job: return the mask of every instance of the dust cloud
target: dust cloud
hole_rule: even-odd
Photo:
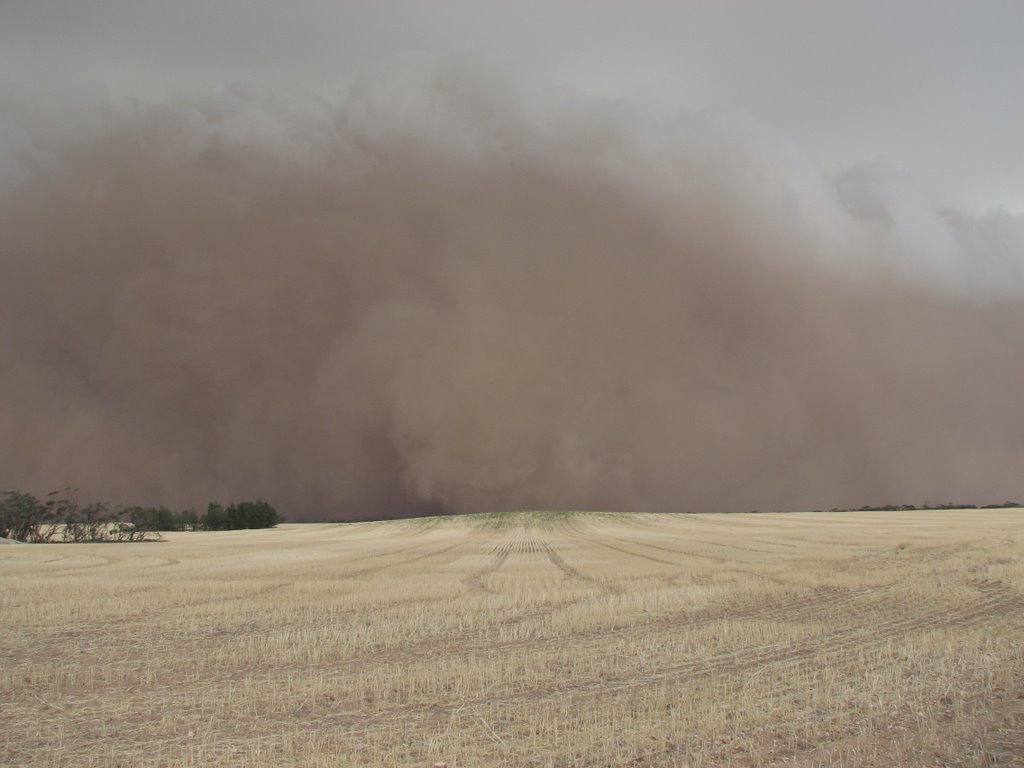
[[[96,96],[57,106],[31,94],[4,93],[0,125],[0,487],[41,492],[70,485],[90,499],[183,505],[262,496],[293,518],[332,519],[521,508],[568,508],[676,511],[823,508],[872,503],[989,502],[1024,496],[1024,219],[1000,211],[982,216],[940,209],[893,168],[878,163],[826,172],[794,143],[740,114],[659,114],[632,103],[590,101],[566,92],[538,96],[443,73],[415,83],[361,83],[334,102],[307,94],[234,86],[215,96],[127,104]]]

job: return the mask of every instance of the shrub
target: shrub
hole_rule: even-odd
[[[69,499],[66,508],[62,537],[64,541],[77,543],[106,541],[110,539],[111,528],[115,521],[106,504],[100,502],[96,502],[80,507],[73,499]]]
[[[136,530],[154,532],[183,530],[186,526],[184,519],[185,513],[176,512],[164,506],[154,507],[147,507],[135,506],[124,509],[122,513]]]
[[[7,491],[0,494],[0,536],[26,542],[36,542],[50,540],[55,530],[57,521],[54,505],[41,502],[32,495],[15,491]]]

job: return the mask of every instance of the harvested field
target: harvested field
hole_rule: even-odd
[[[427,766],[437,760],[456,766],[963,765],[1024,766],[1024,514],[1019,510],[698,515],[527,513],[340,525],[288,525],[266,531],[167,534],[165,543],[7,546],[0,557],[0,763],[31,766]]]

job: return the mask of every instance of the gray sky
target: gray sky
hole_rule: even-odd
[[[146,0],[3,0],[0,4],[0,79],[17,85],[59,87],[101,84],[116,94],[158,99],[177,93],[221,88],[234,81],[293,86],[334,97],[354,80],[397,68],[454,62],[496,69],[528,88],[567,87],[587,93],[657,105],[746,112],[801,144],[826,170],[881,158],[904,172],[939,202],[978,212],[997,206],[1024,212],[1024,6],[1015,0],[871,2],[632,2],[432,0],[428,2],[219,0],[174,2]]]

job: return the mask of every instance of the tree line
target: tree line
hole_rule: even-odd
[[[17,491],[0,491],[0,537],[31,543],[72,542],[142,541],[157,538],[162,531],[230,530],[274,527],[283,520],[272,505],[263,500],[237,502],[224,506],[217,502],[210,502],[205,513],[199,514],[194,509],[174,510],[164,506],[144,506],[112,507],[103,502],[80,503],[73,488],[60,492],[52,492],[42,499]]]
[[[938,509],[942,510],[961,509],[992,509],[1015,508],[1022,507],[1018,502],[1009,500],[1002,503],[979,505],[967,503],[955,503],[951,502],[934,505],[926,501],[921,507],[912,504],[896,505],[892,504],[882,505],[864,505],[855,511],[908,511]],[[854,511],[850,510],[833,509],[832,511]]]

